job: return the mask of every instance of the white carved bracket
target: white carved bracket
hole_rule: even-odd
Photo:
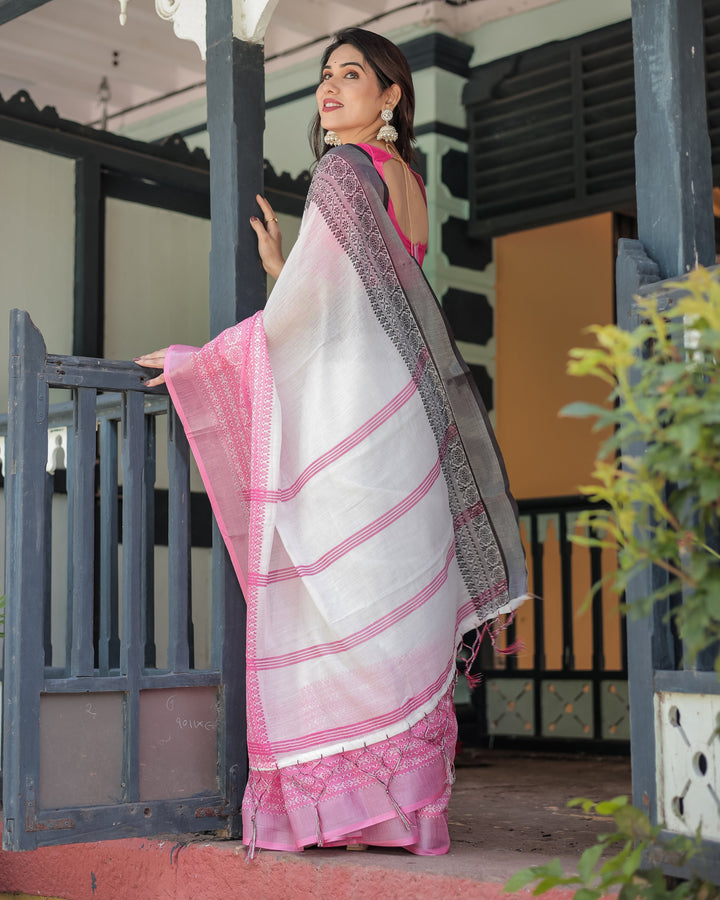
[[[166,21],[172,21],[174,32],[178,38],[194,41],[199,48],[202,58],[206,59],[206,0],[155,0],[155,8],[158,15]]]
[[[279,0],[233,0],[233,35],[239,39],[251,43],[263,43],[266,31],[270,20]]]
[[[180,38],[194,41],[200,50],[202,58],[206,58],[206,0],[155,0],[156,13],[165,21],[172,21],[175,34]],[[251,43],[262,43],[270,20],[279,0],[233,0],[233,33],[236,38]],[[121,0],[121,23],[126,19],[127,0]]]

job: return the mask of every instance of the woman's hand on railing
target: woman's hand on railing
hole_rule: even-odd
[[[134,358],[134,362],[140,366],[157,369],[164,369],[165,359],[168,347]],[[154,387],[165,383],[165,375],[162,373],[144,383],[148,387]]]
[[[283,267],[285,261],[282,254],[282,237],[276,216],[271,206],[265,198],[258,194],[256,199],[263,213],[264,223],[257,217],[251,217],[250,223],[258,238],[258,249],[262,264],[267,273],[276,279]]]

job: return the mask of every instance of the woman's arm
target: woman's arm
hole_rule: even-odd
[[[283,267],[285,261],[282,254],[282,237],[279,227],[277,218],[271,206],[265,198],[258,194],[256,198],[264,217],[264,225],[258,217],[251,217],[250,223],[258,238],[258,248],[263,267],[267,273],[276,279]]]

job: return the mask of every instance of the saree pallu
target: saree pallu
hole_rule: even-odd
[[[347,145],[327,153],[315,169],[298,238],[264,310],[223,333],[203,348],[172,347],[165,362],[168,387],[185,427],[247,603],[247,698],[250,775],[243,806],[245,843],[276,849],[354,842],[405,846],[419,853],[443,853],[448,844],[446,819],[456,728],[451,700],[457,646],[465,633],[510,610],[524,597],[526,572],[515,509],[499,450],[469,374],[456,352],[435,297],[387,216],[387,190],[366,152]]]

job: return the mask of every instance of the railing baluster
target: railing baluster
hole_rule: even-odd
[[[72,639],[73,591],[73,554],[72,525],[74,521],[75,501],[72,486],[72,474],[74,470],[75,442],[74,427],[67,427],[66,477],[68,534],[67,547],[66,599],[65,608],[65,673],[67,674],[71,671]]]
[[[559,545],[561,561],[561,593],[562,615],[562,670],[573,670],[575,666],[573,627],[572,586],[572,545],[569,540],[568,534],[567,511],[562,509],[559,514]]]
[[[592,669],[594,674],[592,686],[593,692],[593,735],[597,740],[602,737],[602,704],[601,683],[602,673],[605,669],[604,636],[603,603],[603,591],[599,587],[592,597]],[[602,547],[591,547],[589,552],[590,556],[590,578],[592,586],[596,584],[602,579]]]
[[[603,588],[599,588],[593,593],[592,606],[592,641],[593,645],[592,658],[593,669],[600,671],[605,669],[604,636],[603,601]],[[602,547],[591,547],[589,552],[590,556],[590,577],[592,585],[596,585],[602,579]]]
[[[181,424],[174,409],[170,408],[168,414],[168,459],[169,481],[168,509],[169,621],[168,666],[171,671],[179,672],[188,671],[191,663],[190,644],[191,607],[190,506],[189,446]]]
[[[54,476],[45,472],[45,519],[43,525],[45,532],[45,568],[43,606],[43,641],[45,666],[52,666],[52,517]]]
[[[117,421],[103,417],[100,426],[100,611],[99,666],[101,674],[108,674],[109,670],[119,666],[118,600],[118,469]]]
[[[531,517],[531,547],[533,582],[533,589],[534,669],[533,713],[533,734],[538,738],[542,733],[542,698],[540,673],[544,671],[546,664],[544,616],[544,543],[540,535],[538,517],[537,513],[533,513]],[[546,533],[546,528],[542,530]]]
[[[74,504],[71,532],[73,568],[72,581],[72,627],[71,674],[75,676],[88,676],[93,674],[94,664],[93,630],[94,618],[94,521],[96,438],[96,415],[95,410],[96,390],[87,388],[79,388],[75,393],[74,420],[74,445],[73,463],[68,490],[72,491]]]
[[[156,668],[155,619],[155,567],[154,562],[155,530],[156,425],[154,416],[146,416],[144,424],[145,442],[145,460],[143,472],[143,514],[144,528],[142,577],[143,585],[143,625],[144,665],[149,668]]]
[[[122,395],[122,421],[123,516],[122,529],[123,563],[122,568],[122,610],[123,638],[121,648],[121,673],[128,676],[129,686],[126,713],[130,740],[126,746],[124,781],[129,802],[136,802],[139,798],[139,747],[137,738],[139,727],[139,706],[138,679],[142,671],[144,657],[142,631],[143,487],[144,450],[144,402],[142,393],[130,391]]]
[[[533,580],[533,595],[534,653],[534,667],[536,671],[544,670],[546,663],[544,617],[543,605],[544,591],[544,544],[540,539],[538,524],[538,515],[534,512],[531,516],[531,549]]]

